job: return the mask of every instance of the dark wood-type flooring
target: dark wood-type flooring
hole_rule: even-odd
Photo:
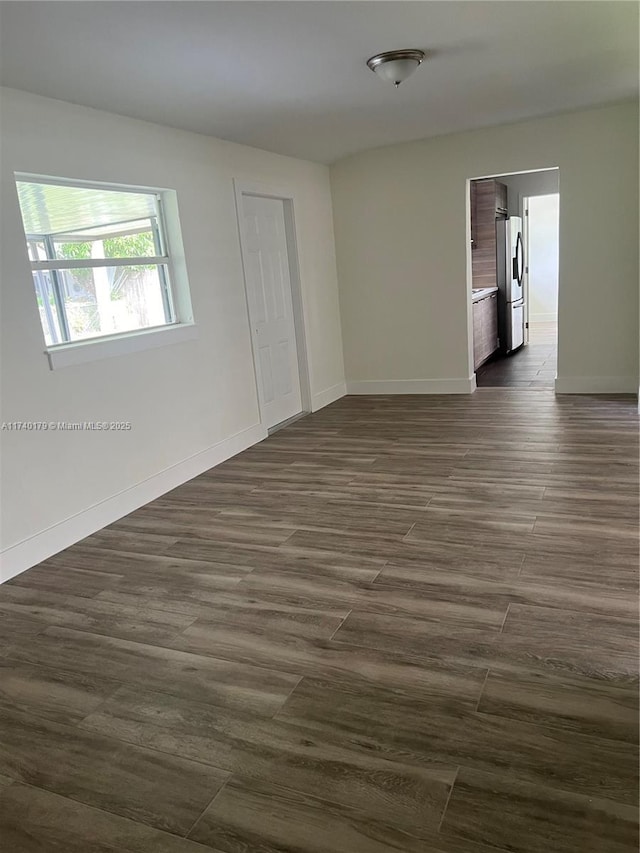
[[[545,322],[531,325],[529,343],[507,356],[497,354],[480,366],[476,373],[477,387],[502,387],[546,389],[553,389],[557,372],[557,322]]]
[[[637,407],[631,398],[562,397],[543,390],[481,389],[471,396],[346,398],[300,421],[0,587],[0,847],[12,853],[398,853],[632,853],[637,850],[637,599],[638,539]]]

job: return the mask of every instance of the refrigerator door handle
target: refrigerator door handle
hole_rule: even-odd
[[[521,232],[518,232],[515,257],[513,259],[513,279],[517,280],[519,286],[522,286],[524,269],[523,258],[523,245]]]

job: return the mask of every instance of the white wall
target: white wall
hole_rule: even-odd
[[[6,550],[4,573],[6,577],[49,555],[264,436],[257,405],[234,196],[233,178],[293,189],[312,397],[316,409],[345,392],[328,167],[11,90],[2,90],[2,421],[47,421],[124,420],[134,424],[130,433],[66,432],[3,432],[2,548]],[[90,180],[176,189],[198,339],[162,348],[49,371],[26,252],[13,171]]]
[[[469,390],[471,386],[470,318],[467,270],[469,251],[467,179],[477,177],[559,167],[561,180],[560,241],[559,354],[557,390],[563,391],[638,391],[638,116],[637,103],[627,103],[404,144],[361,153],[333,164],[331,172],[346,372],[349,390]]]
[[[558,169],[554,169],[511,175],[501,176],[497,179],[508,186],[508,211],[511,216],[523,216],[523,210],[522,203],[524,198],[558,193],[560,188],[560,175]]]
[[[559,194],[546,195],[529,197],[528,208],[528,276],[529,320],[530,324],[557,320],[558,296],[558,274],[559,252],[558,230],[559,222]]]

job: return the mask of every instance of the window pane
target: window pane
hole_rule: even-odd
[[[55,179],[16,177],[16,183],[35,288],[39,314],[47,346],[167,325],[177,321],[173,311],[167,264],[154,263],[168,254],[161,213],[160,191],[58,183]],[[48,262],[46,266],[66,262],[80,265],[76,268],[37,269],[39,262]]]
[[[163,277],[166,273],[165,267],[149,266],[126,266],[62,270],[57,272],[70,340],[75,341],[98,336],[114,334],[166,324],[172,322],[166,299]]]
[[[151,257],[161,254],[154,241],[154,230],[151,220],[147,220],[96,229],[92,229],[88,232],[62,235],[52,239],[56,259],[76,260],[96,258],[128,258]]]
[[[47,346],[64,342],[65,338],[61,328],[60,319],[58,315],[58,309],[55,298],[52,277],[48,271],[34,271],[33,276],[39,313]]]
[[[127,222],[146,220],[157,215],[157,199],[155,193],[129,192],[82,186],[67,186],[18,180],[17,185],[19,200],[26,233],[33,236],[42,235],[64,234]]]
[[[40,240],[27,240],[28,253],[30,261],[40,261],[47,260],[47,255],[44,242]]]

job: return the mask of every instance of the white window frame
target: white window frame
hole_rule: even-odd
[[[15,181],[21,182],[43,183],[62,186],[100,189],[123,193],[128,192],[155,195],[157,203],[159,242],[164,254],[155,256],[119,258],[69,260],[63,259],[33,261],[29,258],[31,271],[143,265],[157,265],[162,278],[170,321],[160,326],[139,328],[123,332],[46,345],[44,351],[51,370],[73,365],[165,346],[197,338],[197,328],[194,322],[185,265],[180,263],[181,273],[178,277],[173,260],[176,255],[184,260],[184,252],[180,230],[175,191],[155,188],[62,178],[26,173],[15,173]],[[34,235],[25,235],[27,242],[38,238]],[[160,271],[164,266],[167,277]]]

